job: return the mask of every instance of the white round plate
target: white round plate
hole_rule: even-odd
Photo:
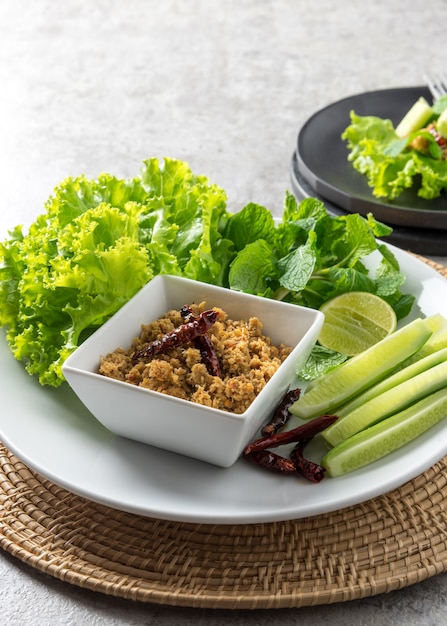
[[[197,523],[257,523],[299,518],[328,512],[359,503],[398,487],[427,469],[447,453],[447,419],[416,440],[382,460],[342,478],[326,478],[319,484],[313,484],[299,478],[270,474],[241,459],[228,470],[119,437],[110,433],[90,415],[67,385],[57,389],[41,387],[11,355],[3,335],[0,340],[0,390],[2,402],[0,422],[0,439],[18,457],[31,468],[52,481],[79,495],[114,508],[150,517]],[[447,317],[447,280],[425,263],[395,247],[391,246],[408,278],[402,291],[414,293],[418,301],[411,318],[439,313]]]

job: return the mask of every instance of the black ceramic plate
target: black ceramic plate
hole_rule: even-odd
[[[425,200],[417,196],[417,189],[407,190],[393,202],[381,201],[373,196],[365,176],[356,171],[347,159],[348,153],[346,142],[341,139],[341,135],[350,123],[350,113],[352,109],[360,116],[373,115],[390,119],[396,125],[421,95],[431,102],[430,91],[424,87],[407,87],[369,92],[349,97],[332,104],[315,113],[304,125],[298,135],[296,155],[298,169],[316,193],[347,211],[365,215],[370,211],[378,219],[392,226],[396,225],[447,230],[447,198],[446,194],[432,200]]]

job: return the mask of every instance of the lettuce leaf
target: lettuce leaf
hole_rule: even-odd
[[[392,121],[374,116],[360,116],[351,111],[350,115],[351,123],[340,136],[347,142],[349,152],[348,159],[357,171],[365,175],[375,197],[394,200],[406,189],[417,188],[417,195],[425,199],[432,199],[440,196],[443,191],[447,191],[447,160],[443,159],[441,150],[431,133],[424,133],[424,137],[428,143],[427,154],[410,148],[409,144],[415,136],[420,136],[422,132],[418,131],[404,140],[397,138]]]
[[[202,176],[195,176],[184,162],[169,159],[144,161],[140,177],[124,180],[102,173],[95,181],[83,177],[66,179],[56,189],[45,205],[46,211],[35,220],[25,235],[21,226],[15,228],[6,242],[0,243],[0,326],[7,326],[7,341],[15,357],[24,362],[28,373],[38,376],[40,383],[57,386],[64,380],[61,369],[62,363],[84,338],[102,324],[156,274],[166,272],[222,285],[229,261],[234,255],[231,242],[222,236],[228,220],[225,192]]]

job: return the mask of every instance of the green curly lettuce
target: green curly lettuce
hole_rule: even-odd
[[[225,192],[202,176],[195,176],[184,162],[168,159],[161,163],[156,158],[144,161],[140,177],[124,181],[105,173],[93,181],[83,177],[66,179],[56,189],[45,205],[46,212],[38,217],[25,235],[20,225],[9,233],[9,239],[0,244],[0,325],[7,327],[7,341],[16,359],[23,361],[28,372],[39,377],[40,384],[58,386],[64,379],[61,368],[65,360],[86,337],[109,318],[156,274],[169,273],[221,285],[231,254],[231,243],[222,236],[228,219]]]
[[[340,136],[348,143],[348,160],[358,172],[365,175],[375,197],[394,200],[406,189],[416,188],[419,197],[430,200],[438,197],[447,190],[447,161],[443,156],[442,150],[433,134],[427,131],[415,131],[405,138],[399,138],[391,121],[374,116],[359,116],[352,110],[350,114],[351,123]],[[416,137],[424,139],[424,151],[413,149],[410,144]]]

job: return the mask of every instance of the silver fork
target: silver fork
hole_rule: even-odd
[[[438,99],[443,95],[447,93],[447,77],[443,74],[437,74],[433,76],[427,75],[424,76],[424,79],[431,93],[434,100]]]

